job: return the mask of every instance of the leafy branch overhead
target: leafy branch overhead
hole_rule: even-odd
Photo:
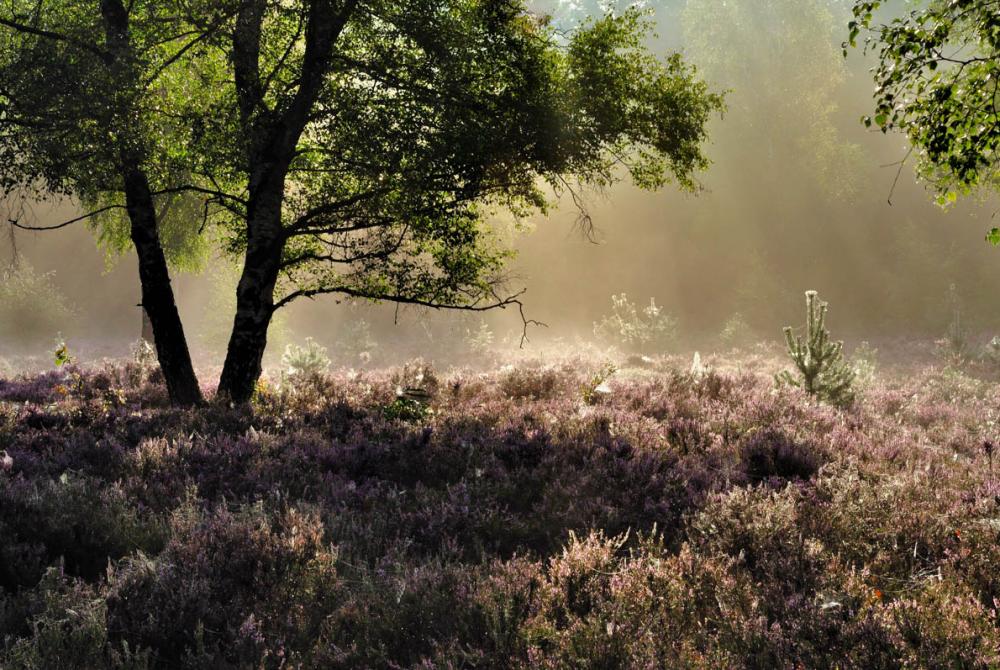
[[[906,134],[916,151],[919,174],[938,189],[938,203],[943,206],[978,188],[996,189],[1000,124],[997,105],[1000,58],[1000,5],[989,0],[933,0],[899,17],[884,17],[889,7],[885,2],[867,0],[854,2],[854,19],[849,25],[849,39],[845,46],[856,46],[859,36],[865,35],[864,49],[876,53],[878,61],[873,71],[875,83],[875,112],[862,121],[885,132],[896,130]],[[989,239],[995,243],[1000,237],[994,232]]]

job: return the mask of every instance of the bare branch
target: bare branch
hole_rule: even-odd
[[[30,231],[49,231],[61,229],[88,219],[111,210],[118,209],[127,209],[124,205],[117,204],[115,205],[110,205],[52,226],[30,226],[22,224],[17,219],[9,219],[8,222],[12,227]]]
[[[481,304],[457,305],[445,304],[410,296],[385,294],[376,295],[348,287],[321,287],[312,289],[300,289],[289,294],[275,304],[272,311],[278,310],[299,298],[313,298],[320,295],[338,294],[360,299],[393,302],[397,304],[418,306],[437,310],[479,312],[516,307],[523,326],[520,347],[529,341],[527,331],[530,326],[547,327],[545,323],[526,317],[524,305],[521,298],[526,292],[525,288],[509,296],[503,297],[494,292],[490,296],[494,299],[486,304]]]
[[[557,179],[562,185],[565,190],[570,193],[572,199],[574,204],[577,209],[577,215],[574,226],[589,243],[598,244],[597,235],[597,229],[592,216],[582,194],[577,191],[563,176],[559,175]]]

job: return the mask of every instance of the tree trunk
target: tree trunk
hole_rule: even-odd
[[[118,148],[127,209],[131,226],[131,237],[137,253],[142,294],[142,308],[149,318],[158,359],[166,384],[171,402],[176,405],[187,406],[203,403],[203,399],[193,367],[173,293],[167,264],[159,236],[157,215],[148,178],[142,167],[145,148],[139,129],[134,126],[134,118],[138,116],[136,109],[127,106],[115,109],[116,120],[126,132],[120,137]],[[104,24],[106,41],[113,56],[109,64],[123,90],[129,90],[138,85],[139,79],[136,73],[136,56],[130,43],[129,26],[129,11],[121,0],[101,0],[100,9]]]
[[[154,205],[147,178],[138,168],[127,168],[124,176],[126,204],[131,224],[131,238],[138,254],[143,310],[148,316],[153,333],[158,358],[172,404],[184,406],[200,404],[203,400],[199,384],[193,367],[171,285],[168,268],[158,234]]]
[[[238,285],[236,313],[226,358],[217,393],[237,404],[244,404],[250,401],[262,371],[262,360],[267,342],[267,332],[274,310],[274,291],[279,271],[284,242],[281,220],[281,201],[283,196],[284,180],[283,173],[252,199],[248,208],[248,239],[242,275]]]

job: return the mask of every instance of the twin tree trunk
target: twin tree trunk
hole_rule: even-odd
[[[262,372],[262,361],[267,342],[267,333],[274,311],[274,292],[280,269],[284,243],[281,215],[287,165],[272,165],[261,168],[251,181],[251,196],[248,208],[248,238],[243,271],[238,285],[236,313],[226,358],[217,393],[238,405],[250,401]]]

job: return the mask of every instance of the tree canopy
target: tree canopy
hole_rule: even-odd
[[[204,45],[211,32],[222,28],[221,14],[205,33],[190,24],[168,3],[138,2],[125,6],[129,46],[135,57],[117,60],[105,22],[113,3],[9,2],[0,13],[0,185],[8,195],[14,190],[29,197],[67,196],[79,201],[100,241],[110,253],[119,254],[131,246],[121,170],[123,146],[139,153],[160,215],[159,233],[168,259],[176,266],[197,266],[209,251],[205,238],[199,235],[201,215],[212,196],[213,185],[197,174],[200,167],[188,151],[201,119],[211,114],[218,81],[205,75],[210,65]],[[220,67],[212,75],[225,76]]]
[[[415,3],[369,2],[358,8],[340,39],[290,163],[281,225],[287,240],[282,262],[284,292],[275,300],[280,306],[299,296],[326,292],[373,299],[395,299],[433,306],[462,307],[492,303],[508,252],[492,243],[488,215],[501,208],[520,214],[546,206],[545,185],[560,191],[568,179],[602,187],[613,182],[623,169],[644,187],[660,187],[671,177],[685,188],[694,188],[693,174],[708,165],[700,150],[706,120],[721,103],[677,56],[662,62],[641,51],[641,38],[648,27],[637,10],[585,23],[563,47],[548,26],[517,3],[424,1]],[[270,72],[257,93],[253,114],[276,118],[292,104],[303,64],[282,49],[293,45],[303,27],[276,13],[261,22],[271,37],[271,55],[261,52],[261,70]],[[238,123],[223,125],[218,145],[238,149],[242,132]],[[230,238],[234,250],[245,244],[245,226],[238,220]],[[233,165],[245,164],[234,154]]]

